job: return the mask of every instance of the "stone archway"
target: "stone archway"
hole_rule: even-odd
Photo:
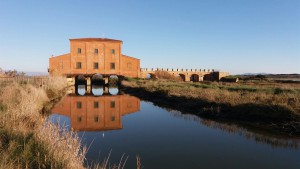
[[[102,75],[100,74],[94,74],[91,78],[91,84],[94,85],[104,85],[104,80]]]
[[[79,75],[75,76],[75,84],[78,85],[87,85],[87,80],[85,76],[83,75]]]
[[[182,81],[186,81],[186,75],[182,74],[179,74],[179,76]]]
[[[119,83],[119,77],[116,75],[110,75],[108,78],[108,84],[114,86],[118,85]]]
[[[153,73],[147,73],[146,75],[146,79],[156,79],[156,75]]]
[[[190,81],[195,82],[199,82],[199,75],[195,74],[192,74],[190,77]]]

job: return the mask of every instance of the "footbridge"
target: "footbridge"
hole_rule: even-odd
[[[143,78],[157,78],[157,73],[161,71],[166,72],[176,77],[180,77],[182,80],[183,81],[190,81],[197,82],[206,80],[213,81],[218,81],[223,77],[227,76],[230,74],[227,72],[216,71],[213,69],[182,69],[164,68],[141,68],[140,71],[140,77]]]

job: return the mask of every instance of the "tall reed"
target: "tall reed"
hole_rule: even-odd
[[[58,126],[46,121],[47,119],[40,113],[44,106],[49,103],[50,99],[60,96],[64,87],[67,87],[64,78],[56,77],[50,79],[49,85],[47,89],[37,88],[29,84],[21,84],[15,83],[0,88],[1,92],[0,97],[0,122],[1,120],[0,131],[1,136],[0,143],[0,164],[1,168],[84,168],[84,163],[86,148],[82,147],[79,139],[75,132],[63,130]]]
[[[58,124],[54,124],[48,121],[47,120],[47,116],[40,112],[49,110],[53,104],[52,102],[58,99],[65,94],[64,90],[67,86],[66,78],[57,76],[50,77],[48,85],[46,88],[41,88],[35,87],[30,84],[17,83],[13,83],[9,85],[4,85],[0,87],[0,168],[6,168],[10,169],[15,168],[74,168],[78,169],[85,168],[105,169],[110,168],[122,169],[126,164],[127,158],[122,157],[118,165],[108,165],[109,158],[105,159],[103,163],[92,166],[84,166],[87,149],[82,143],[76,132],[70,131],[65,127]]]

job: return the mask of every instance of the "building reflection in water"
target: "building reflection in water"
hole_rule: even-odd
[[[91,86],[79,85],[75,87],[75,93],[73,88],[70,93],[66,96],[52,109],[52,113],[69,117],[71,122],[70,127],[77,131],[100,131],[122,129],[122,116],[123,116],[140,111],[140,99],[129,95],[119,95],[119,91],[118,88],[113,88],[98,86]]]

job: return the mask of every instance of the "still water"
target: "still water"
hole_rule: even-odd
[[[271,135],[256,130],[252,130],[239,127],[233,124],[219,123],[209,120],[202,119],[193,115],[185,115],[177,111],[165,109],[154,105],[150,102],[143,101],[136,97],[128,95],[120,95],[118,88],[105,88],[98,86],[89,87],[83,86],[77,86],[52,109],[52,114],[49,119],[56,123],[67,124],[68,129],[73,129],[78,132],[84,143],[89,149],[86,157],[88,163],[97,162],[101,163],[110,153],[110,163],[118,164],[123,154],[128,158],[125,168],[135,168],[137,154],[141,157],[142,167],[152,169],[161,168],[166,169],[187,168],[191,169],[208,168],[212,169],[235,168],[254,169],[279,168],[300,169],[300,138],[289,138]]]

